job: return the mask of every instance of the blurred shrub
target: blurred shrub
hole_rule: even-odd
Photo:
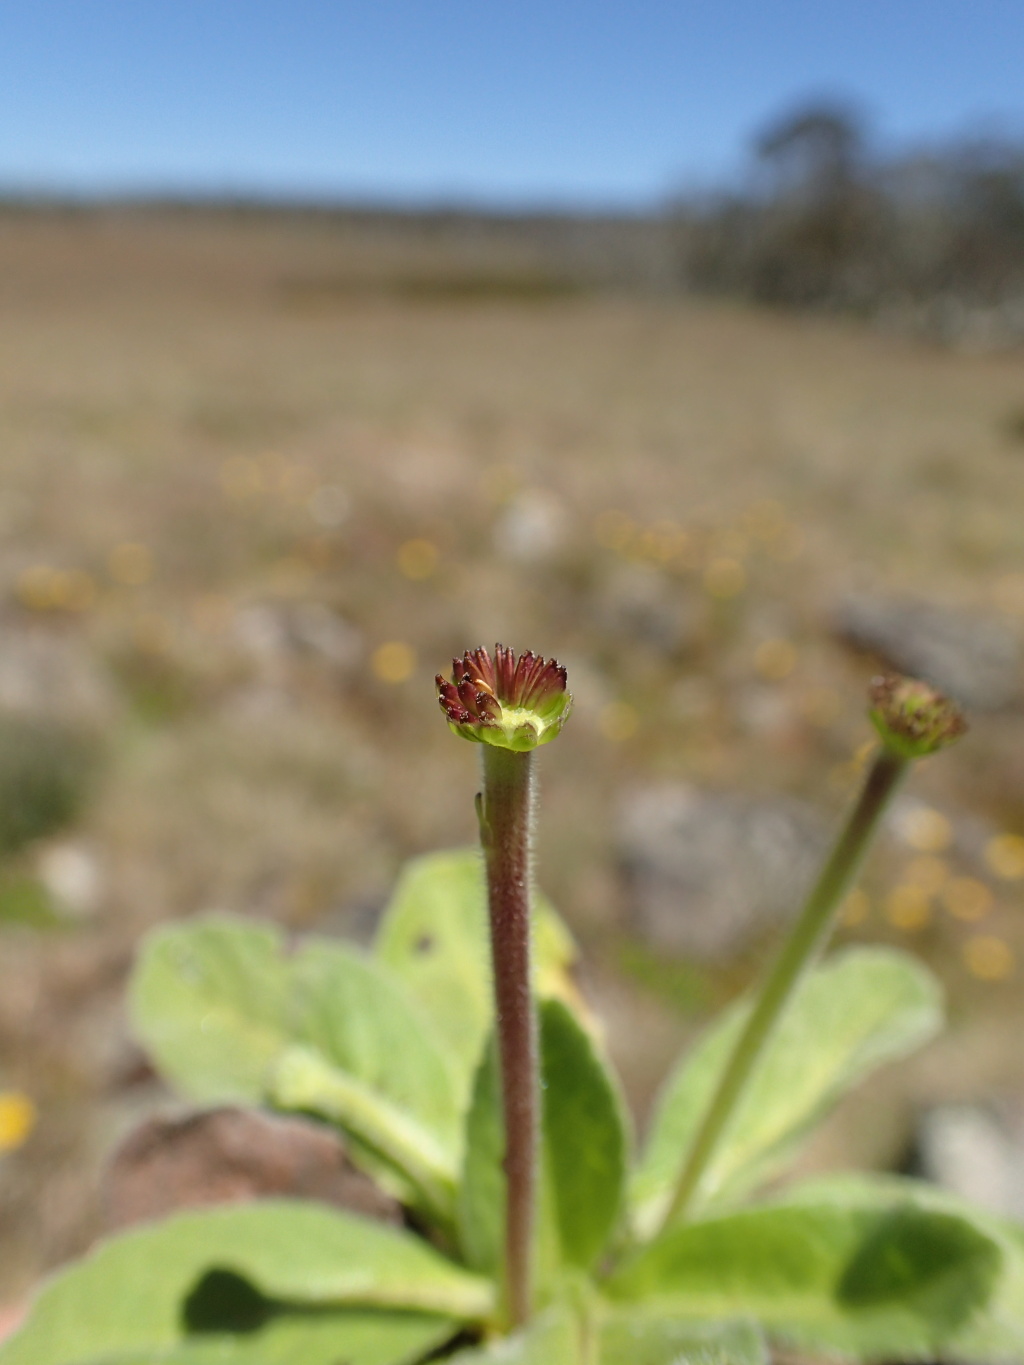
[[[1005,417],[1003,423],[1003,431],[1007,440],[1013,444],[1024,445],[1024,404],[1011,410]]]
[[[75,818],[84,804],[94,767],[95,747],[80,733],[64,726],[0,712],[0,855],[10,855],[35,840],[55,832]]]
[[[457,271],[444,269],[414,274],[399,274],[382,278],[363,278],[355,276],[292,278],[281,282],[280,293],[284,303],[298,308],[309,309],[368,298],[389,297],[412,303],[443,303],[540,302],[580,296],[588,292],[588,282],[572,275],[569,269],[531,270],[496,269],[485,271],[470,268]]]
[[[738,190],[701,202],[682,200],[675,214],[678,260],[683,283],[692,290],[734,294],[771,305],[875,313],[946,341],[1003,342],[1024,339],[1024,148],[1010,139],[990,138],[950,143],[896,156],[874,154],[858,111],[821,101],[785,114],[755,138],[749,178]]]
[[[68,922],[59,912],[46,888],[35,878],[18,872],[0,875],[0,924],[25,926],[35,929],[48,929],[59,927]]]

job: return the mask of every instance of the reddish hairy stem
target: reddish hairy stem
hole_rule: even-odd
[[[528,1321],[532,1310],[532,1261],[540,1095],[537,1053],[537,1028],[532,989],[530,957],[530,831],[532,796],[532,754],[483,745],[484,789],[481,829],[487,875],[498,1042],[505,1131],[505,1170],[507,1181],[505,1244],[505,1288],[508,1312],[513,1327]]]

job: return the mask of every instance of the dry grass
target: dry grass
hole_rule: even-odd
[[[0,1168],[5,1245],[0,1297],[84,1241],[92,1226],[90,1171],[115,1132],[151,1099],[117,1006],[132,942],[149,923],[216,907],[363,933],[403,857],[472,838],[473,751],[448,736],[434,704],[430,677],[456,649],[497,639],[557,654],[569,666],[579,711],[544,765],[543,880],[588,946],[591,978],[618,1021],[635,1024],[620,1044],[640,1105],[684,1026],[680,1014],[614,973],[621,911],[609,839],[617,791],[649,774],[807,795],[839,808],[864,729],[861,695],[869,664],[845,654],[827,632],[837,594],[856,584],[917,592],[966,607],[1023,617],[1024,457],[1005,429],[1024,399],[1019,356],[961,356],[832,324],[655,300],[468,289],[452,298],[388,291],[387,281],[462,269],[468,250],[317,220],[115,214],[0,219],[0,611],[9,636],[57,639],[94,680],[80,713],[105,744],[104,781],[72,837],[95,855],[102,885],[89,919],[58,935],[7,929],[0,973],[0,1082],[35,1096],[43,1116],[35,1137]],[[1008,829],[1024,828],[1021,720],[982,720],[971,743],[918,776],[921,797]],[[994,1081],[1018,1080],[1019,1062],[996,1042],[1013,1023],[1013,980],[979,988],[959,957],[968,927],[949,919],[917,936],[968,1008],[986,1002]],[[999,883],[988,927],[1024,954],[1017,883]],[[857,932],[899,938],[877,911]],[[538,267],[527,251],[511,267],[533,281]],[[477,249],[476,274],[508,266]],[[636,601],[649,603],[655,625],[638,627]]]

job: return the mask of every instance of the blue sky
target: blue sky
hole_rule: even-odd
[[[599,0],[361,0],[6,0],[0,0],[0,186],[73,191],[199,191],[404,200],[465,200],[506,204],[644,205],[682,186],[705,186],[736,170],[753,129],[791,102],[823,91],[860,101],[881,141],[899,145],[979,127],[985,120],[1024,129],[1024,0],[634,0],[630,4]]]

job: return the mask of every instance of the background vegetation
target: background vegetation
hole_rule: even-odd
[[[429,681],[456,649],[497,639],[555,654],[568,666],[578,710],[542,773],[546,819],[539,855],[543,884],[584,944],[583,980],[603,1012],[639,1113],[682,1038],[747,979],[769,923],[722,960],[694,969],[640,935],[622,849],[625,800],[668,781],[723,796],[845,802],[867,737],[862,688],[878,657],[850,644],[849,599],[915,601],[1017,640],[1023,614],[1021,367],[1003,332],[914,328],[886,334],[819,311],[839,305],[885,319],[891,256],[875,252],[876,283],[862,282],[853,246],[803,256],[805,277],[753,264],[800,222],[824,158],[791,184],[787,148],[820,146],[814,122],[766,142],[770,184],[734,201],[642,220],[267,211],[241,207],[10,207],[0,218],[0,706],[47,737],[27,776],[17,742],[3,743],[3,790],[30,783],[34,826],[2,829],[0,1019],[2,1299],[15,1299],[40,1269],[84,1247],[104,1218],[96,1172],[115,1139],[165,1096],[129,1040],[121,996],[135,941],[153,923],[215,908],[366,939],[405,856],[473,841],[474,754],[448,737]],[[915,1107],[1020,1090],[1018,974],[1024,792],[1019,698],[1012,688],[976,709],[973,736],[939,766],[924,768],[848,916],[848,937],[915,944],[952,988],[955,1030],[906,1071],[886,1076],[829,1128],[806,1159],[812,1170],[842,1159],[898,1165],[908,1154]],[[1008,267],[997,285],[907,286],[912,307],[1008,309],[1017,278]],[[821,146],[844,149],[842,192],[886,218],[883,175],[833,123]],[[818,313],[757,312],[744,298],[816,305]],[[997,172],[1012,205],[1020,182]]]

